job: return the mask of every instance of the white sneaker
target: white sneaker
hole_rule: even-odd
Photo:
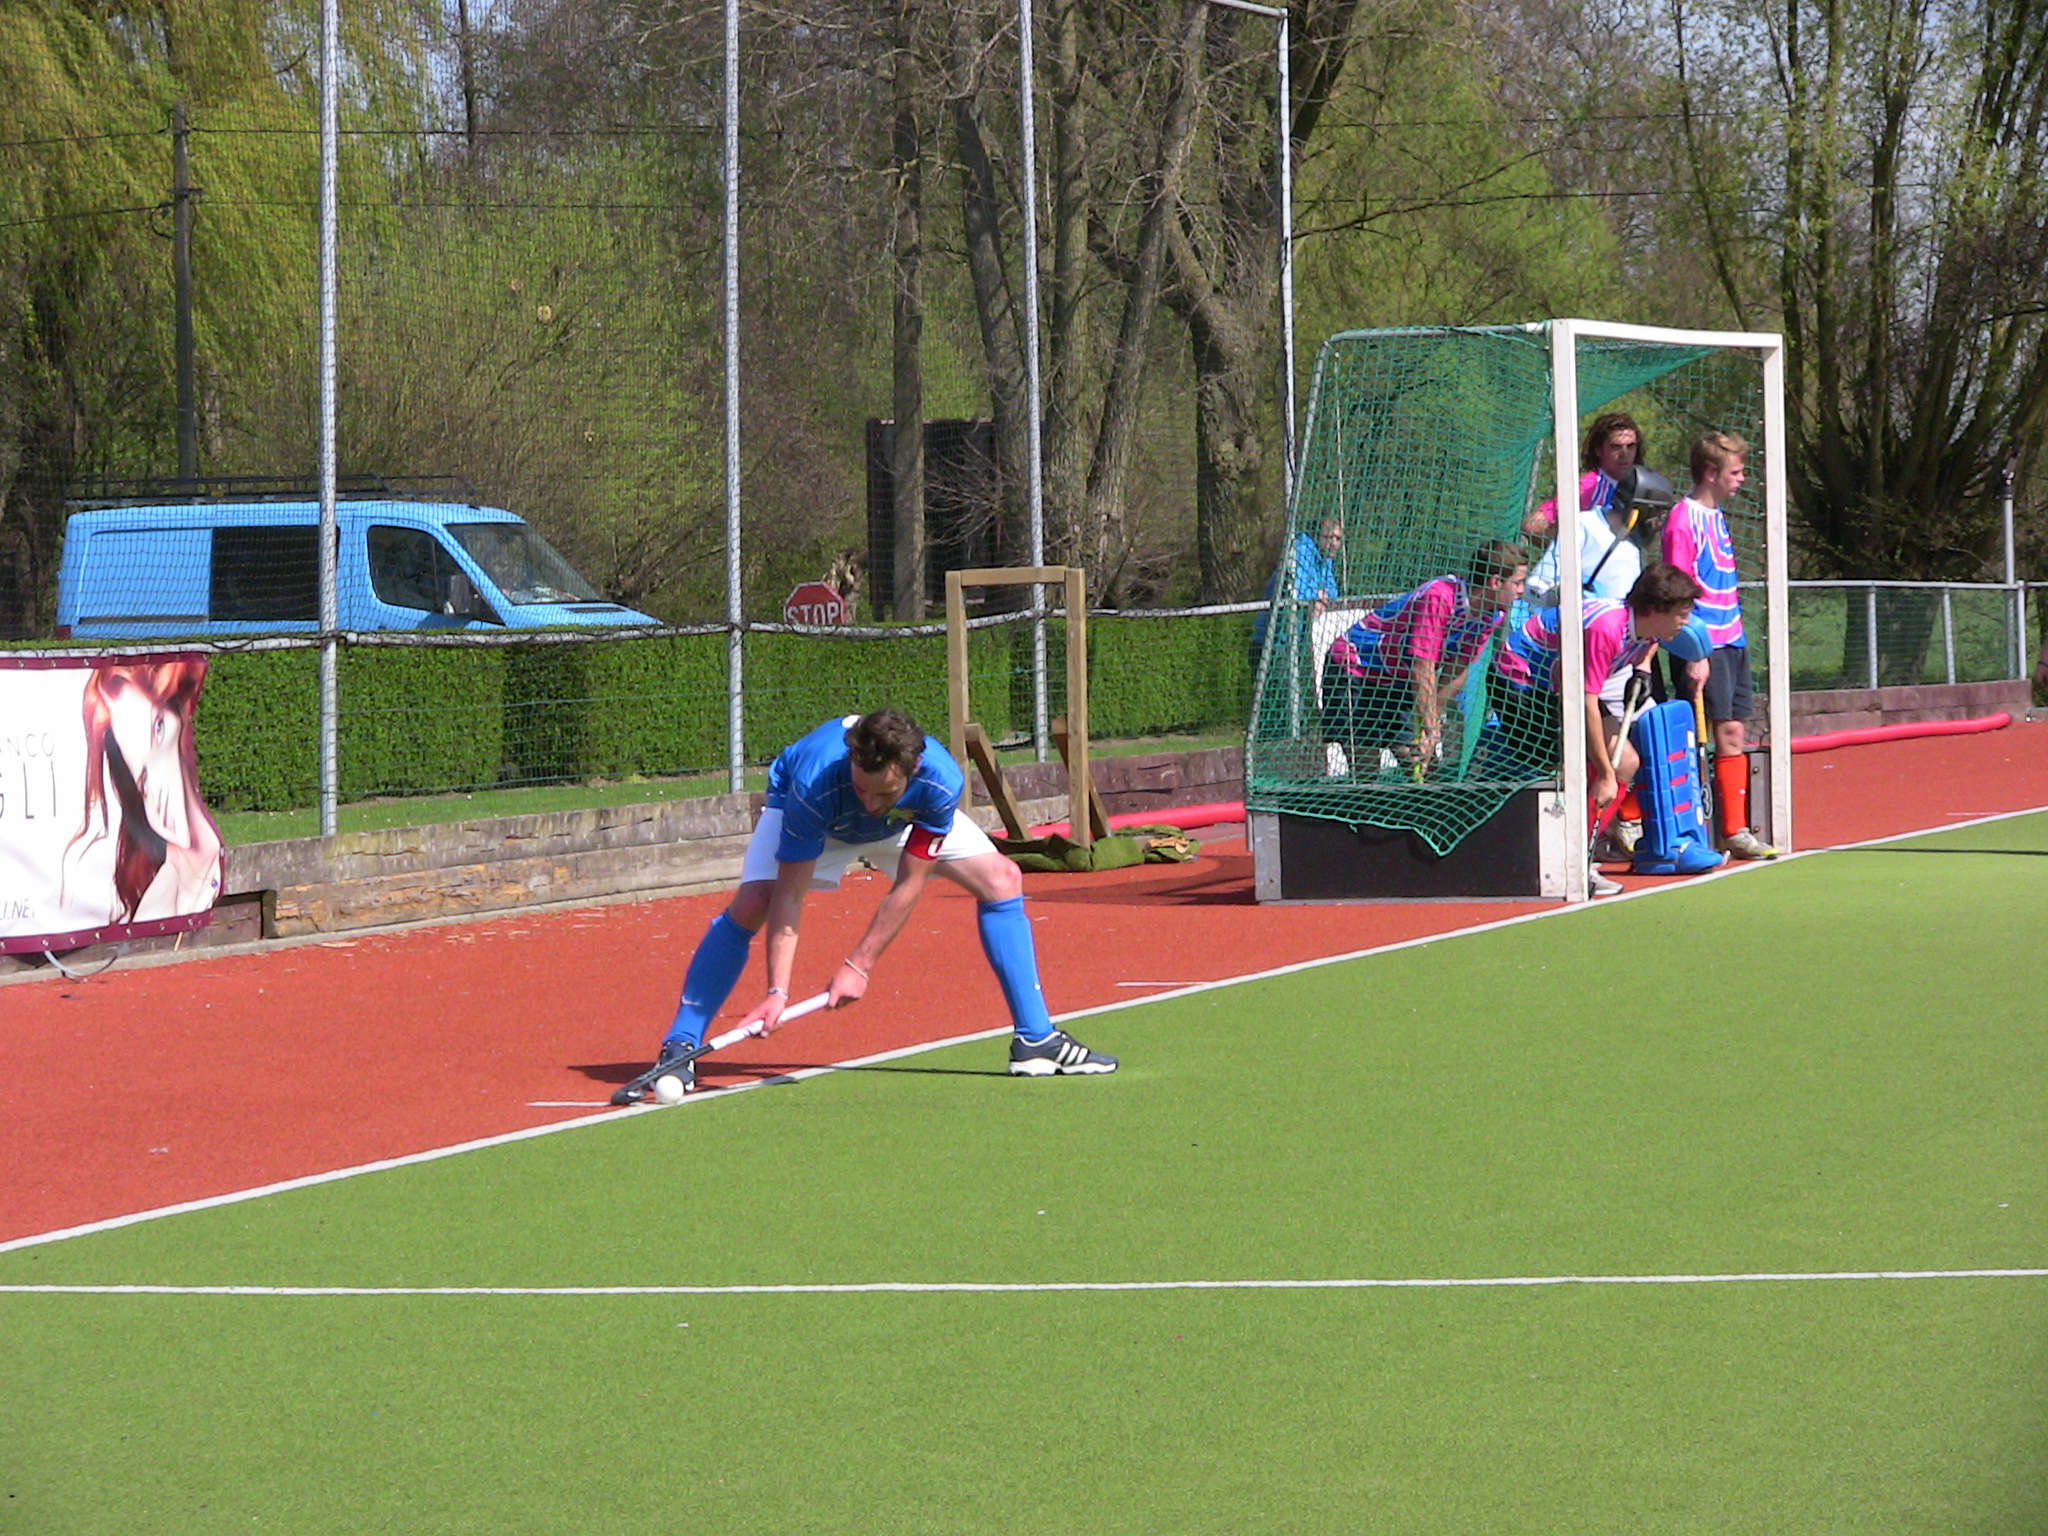
[[[1642,822],[1638,819],[1616,820],[1611,830],[1611,841],[1624,857],[1632,857],[1642,834]]]
[[[1773,860],[1779,856],[1776,849],[1760,840],[1751,829],[1744,828],[1723,840],[1723,847],[1736,859],[1756,861]]]
[[[1342,778],[1349,774],[1349,763],[1343,747],[1338,743],[1329,741],[1326,745],[1326,762],[1327,776],[1334,778]]]
[[[1590,871],[1589,891],[1593,899],[1621,894],[1624,888],[1619,882],[1607,877],[1597,870]]]

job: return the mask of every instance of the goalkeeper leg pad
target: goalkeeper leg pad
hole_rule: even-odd
[[[1642,833],[1634,853],[1633,868],[1639,874],[1698,874],[1718,867],[1725,861],[1702,822],[1697,743],[1690,703],[1673,701],[1646,711],[1633,724],[1630,735],[1641,763],[1635,787],[1643,810]]]

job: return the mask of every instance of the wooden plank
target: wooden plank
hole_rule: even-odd
[[[1070,836],[1084,846],[1108,832],[1090,770],[1085,575],[1081,567],[1069,567],[1066,573],[1065,586],[1068,741],[1060,748],[1068,767],[1073,809],[1070,814]]]
[[[946,598],[949,746],[956,763],[965,761],[965,733],[969,717],[969,652],[964,603],[964,571],[946,572]],[[971,809],[973,802],[972,777],[966,777],[959,809],[963,814]]]
[[[1027,828],[1017,804],[1004,779],[1001,766],[986,732],[977,722],[966,722],[964,730],[967,752],[981,773],[992,804],[1000,817],[1009,836],[1015,840],[1027,837]]]
[[[1070,797],[1070,834],[1078,843],[1109,836],[1108,814],[1091,774],[1078,779],[1071,754],[1072,738],[1067,717],[1061,716],[1051,721],[1051,731],[1058,751],[1068,766]],[[1074,786],[1085,784],[1086,820],[1090,837],[1083,839],[1072,830],[1081,823],[1078,808],[1084,797]]]

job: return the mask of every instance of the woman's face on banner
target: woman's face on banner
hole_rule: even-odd
[[[108,692],[109,731],[136,782],[150,825],[169,843],[183,847],[191,842],[187,813],[181,747],[183,725],[175,713],[154,698],[148,688],[128,678]]]

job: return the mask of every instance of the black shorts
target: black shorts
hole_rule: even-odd
[[[1740,721],[1746,723],[1752,715],[1754,702],[1748,648],[1744,646],[1723,646],[1714,648],[1709,657],[1709,675],[1704,692],[1706,712],[1710,722]]]

